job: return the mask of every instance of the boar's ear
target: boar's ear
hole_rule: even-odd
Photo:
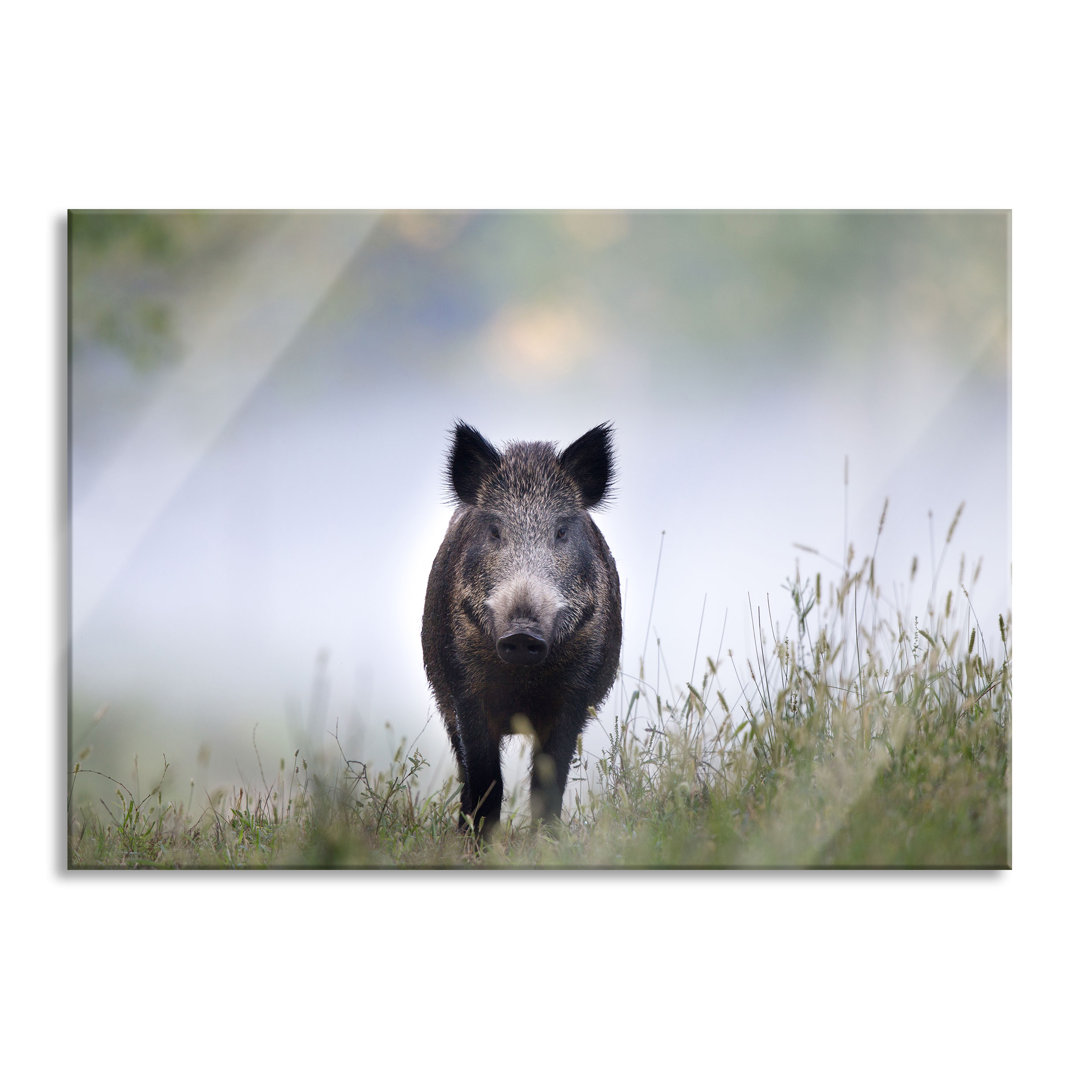
[[[499,465],[502,457],[477,430],[459,421],[454,432],[454,442],[448,459],[447,474],[451,487],[464,504],[475,505],[481,484],[488,473]]]
[[[612,441],[613,429],[609,422],[592,429],[565,449],[560,456],[560,463],[577,484],[581,492],[585,508],[589,509],[600,505],[610,493],[614,472]]]

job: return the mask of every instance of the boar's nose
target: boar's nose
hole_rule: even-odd
[[[543,663],[548,653],[548,645],[545,639],[534,632],[523,631],[505,633],[497,642],[497,653],[504,662],[515,665],[534,666]]]

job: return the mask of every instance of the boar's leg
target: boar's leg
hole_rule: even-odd
[[[534,823],[550,823],[560,819],[565,788],[578,736],[585,726],[585,715],[579,718],[563,716],[537,745],[534,751],[530,787],[531,810]]]
[[[461,799],[461,812],[459,816],[459,826],[464,832],[469,830],[468,818],[472,818],[474,828],[478,825],[481,837],[486,838],[499,826],[503,793],[501,772],[499,739],[491,737],[481,717],[475,714],[463,716],[459,710],[457,728],[460,744],[459,758],[464,781]]]

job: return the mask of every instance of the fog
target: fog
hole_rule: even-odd
[[[418,635],[427,574],[452,509],[443,474],[449,427],[460,417],[497,444],[520,438],[568,443],[601,420],[614,423],[618,468],[615,499],[597,518],[619,566],[624,592],[623,688],[618,685],[585,742],[596,748],[640,672],[668,698],[727,650],[721,680],[753,653],[752,625],[759,609],[783,627],[790,616],[785,583],[796,574],[830,576],[850,543],[859,561],[876,547],[876,578],[901,607],[923,611],[951,519],[965,505],[938,576],[937,593],[956,586],[963,556],[973,618],[989,630],[1010,604],[1007,214],[324,214],[74,215],[71,221],[71,750],[101,771],[153,780],[167,759],[175,783],[231,784],[300,750],[309,761],[334,760],[333,731],[349,757],[384,760],[403,739],[418,746],[444,774],[450,753],[424,679]]]

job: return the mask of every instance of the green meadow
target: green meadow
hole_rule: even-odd
[[[93,753],[74,745],[67,787],[70,868],[964,868],[1003,868],[1011,865],[1011,615],[1003,611],[991,626],[980,625],[968,596],[980,573],[961,559],[959,576],[950,585],[937,580],[945,549],[929,568],[912,561],[908,582],[883,584],[876,579],[874,552],[860,559],[850,547],[843,565],[831,565],[815,551],[805,553],[829,571],[804,575],[796,565],[783,597],[748,609],[755,629],[751,654],[695,657],[690,672],[670,672],[662,652],[622,674],[600,718],[604,750],[575,756],[559,827],[538,831],[530,826],[527,794],[511,800],[500,835],[480,848],[456,829],[460,783],[429,763],[415,746],[421,723],[405,724],[395,759],[385,768],[346,757],[316,772],[299,752],[259,768],[258,784],[186,799],[165,798],[166,760],[155,776],[139,775],[147,794],[94,769]],[[913,594],[925,575],[932,577],[931,601],[918,612],[896,598]],[[952,542],[959,510],[944,545]]]

